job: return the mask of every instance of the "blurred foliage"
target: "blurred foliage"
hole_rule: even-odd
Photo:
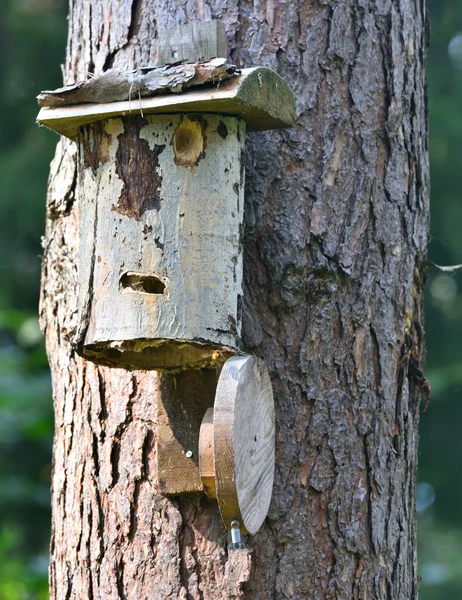
[[[47,598],[47,575],[50,501],[49,492],[52,433],[52,408],[50,382],[43,343],[36,318],[40,271],[40,239],[43,232],[46,185],[49,165],[57,138],[34,125],[37,110],[35,96],[40,89],[58,87],[62,82],[60,64],[64,59],[67,0],[2,0],[0,26],[0,72],[1,96],[0,179],[2,186],[0,201],[0,267],[2,275],[0,289],[0,530],[0,600],[43,600]],[[432,404],[421,420],[421,455],[417,493],[419,517],[419,569],[422,576],[421,600],[452,600],[462,593],[462,498],[462,444],[458,424],[462,422],[462,274],[449,275],[430,268],[426,295],[427,371],[433,390]],[[432,40],[428,66],[432,195],[432,238],[428,255],[435,263],[445,265],[462,263],[462,210],[462,3],[458,0],[429,0],[432,22]]]
[[[0,210],[0,513],[0,600],[46,600],[48,596],[47,578],[50,512],[50,479],[53,424],[50,377],[42,337],[38,326],[37,311],[40,271],[41,237],[44,227],[45,194],[50,161],[58,139],[35,126],[37,109],[35,97],[42,87],[56,87],[62,84],[60,65],[63,61],[67,30],[66,22],[67,0],[1,0],[0,15],[0,88],[2,92],[0,99],[0,179],[1,183]]]
[[[451,600],[462,597],[462,459],[462,438],[460,434],[462,419],[462,271],[452,275],[429,268],[426,296],[427,376],[432,384],[432,403],[421,419],[421,436],[417,495],[419,512],[419,571],[422,577],[420,600]],[[431,240],[429,248],[429,258],[438,265],[462,264],[462,85],[462,3],[458,0],[429,0],[431,19],[431,42],[428,65],[431,184]]]

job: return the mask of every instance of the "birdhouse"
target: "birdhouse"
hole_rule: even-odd
[[[79,324],[75,342],[78,354],[99,364],[130,369],[160,369],[158,393],[154,396],[156,420],[155,481],[157,492],[166,495],[203,492],[216,499],[226,528],[230,530],[234,547],[239,547],[240,533],[256,534],[268,512],[272,492],[275,458],[275,424],[273,396],[269,374],[261,359],[241,353],[243,219],[245,170],[244,155],[246,132],[287,127],[295,122],[294,96],[282,78],[268,68],[256,67],[239,71],[224,59],[202,60],[207,56],[226,53],[226,32],[222,22],[194,22],[161,32],[160,64],[195,57],[198,63],[178,63],[126,72],[109,71],[90,80],[39,95],[39,123],[74,140],[78,144],[79,274]]]
[[[177,93],[170,91],[150,98],[134,93],[129,100],[41,108],[37,122],[76,141],[78,148],[78,199],[80,238],[79,261],[79,327],[76,342],[78,354],[99,364],[130,369],[180,370],[222,364],[228,357],[239,354],[242,310],[242,264],[244,193],[244,150],[246,133],[289,126],[294,122],[294,97],[286,83],[269,68],[257,67],[243,70],[226,79]]]

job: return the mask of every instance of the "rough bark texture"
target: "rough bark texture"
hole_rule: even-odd
[[[414,488],[420,391],[419,364],[422,352],[422,289],[428,215],[428,177],[424,72],[427,20],[424,0],[312,0],[212,1],[107,0],[96,3],[74,0],[71,4],[66,84],[90,72],[156,63],[158,30],[193,18],[225,20],[233,61],[242,66],[261,64],[274,68],[292,85],[297,98],[298,124],[290,130],[248,135],[245,220],[245,295],[243,337],[246,348],[268,364],[275,392],[277,433],[275,490],[268,520],[256,537],[247,539],[245,550],[229,551],[216,504],[202,496],[162,498],[155,485],[156,404],[161,383],[157,374],[100,368],[77,357],[70,347],[76,330],[78,285],[75,144],[61,140],[51,170],[41,312],[53,376],[56,417],[54,455],[51,599],[202,599],[221,598],[276,599],[417,599]]]

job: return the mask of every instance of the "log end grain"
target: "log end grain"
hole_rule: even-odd
[[[209,367],[221,367],[227,359],[235,355],[237,350],[230,348],[225,348],[218,344],[205,343],[192,340],[148,339],[130,340],[105,342],[83,345],[79,345],[76,349],[78,354],[87,359],[101,365],[129,370],[167,370],[173,372],[188,369],[199,369]]]

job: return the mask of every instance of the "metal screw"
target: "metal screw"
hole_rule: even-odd
[[[235,520],[234,519],[231,523],[231,537],[234,550],[235,549],[239,549],[241,546],[241,542],[240,525],[239,521]]]
[[[190,450],[188,450],[187,452],[186,450],[185,456],[188,458],[192,458],[193,454],[194,453]]]

